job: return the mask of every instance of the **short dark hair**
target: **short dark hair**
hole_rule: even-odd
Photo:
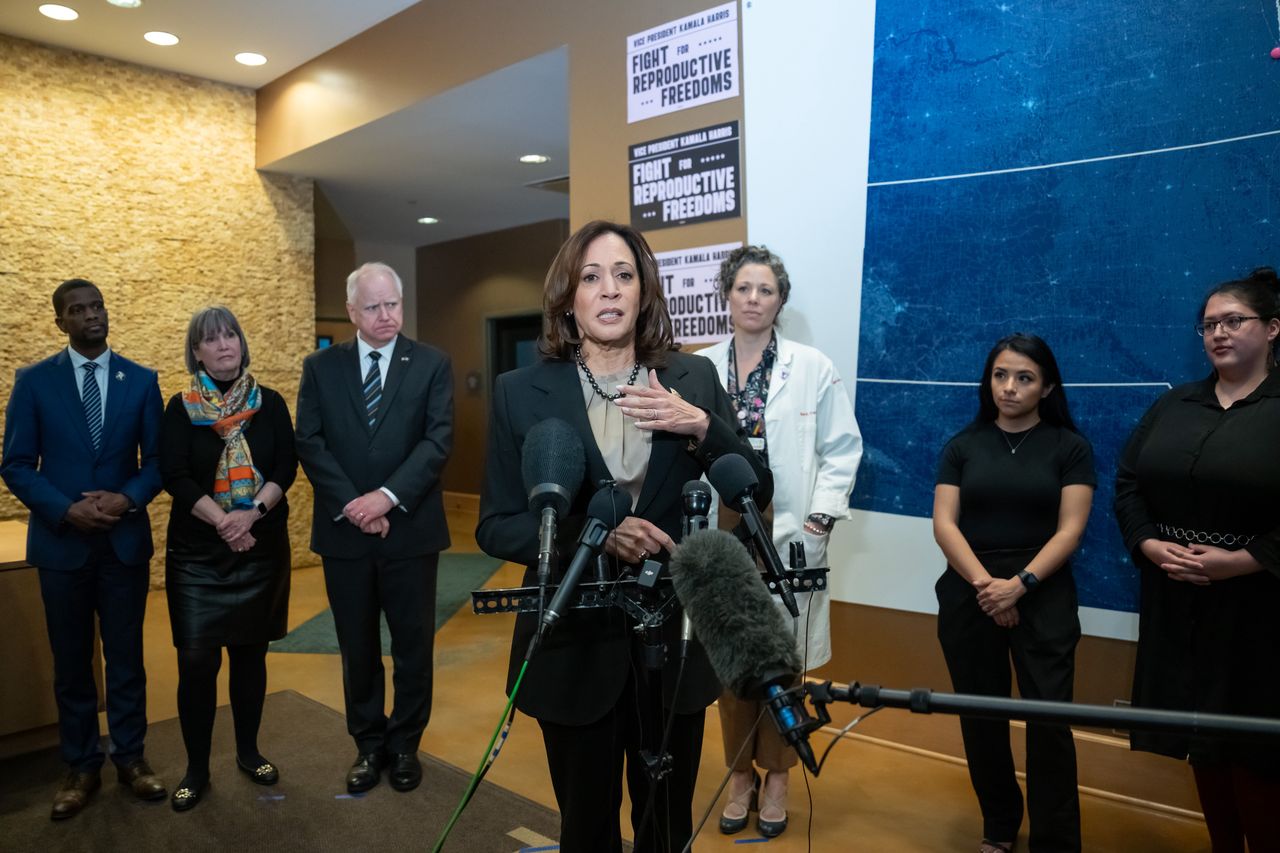
[[[72,278],[61,283],[55,290],[52,296],[52,302],[56,316],[61,317],[65,307],[66,297],[69,292],[76,289],[87,287],[96,290],[101,294],[100,290],[93,282],[80,278]]]
[[[568,360],[574,357],[574,348],[583,341],[571,312],[587,248],[596,238],[612,233],[621,238],[635,257],[640,286],[639,311],[635,329],[636,360],[648,367],[665,367],[667,353],[680,347],[674,342],[674,331],[660,283],[656,259],[643,236],[630,226],[603,220],[596,220],[586,224],[566,240],[550,266],[544,283],[542,332],[538,342],[539,351],[544,358],[552,360]]]
[[[791,287],[789,275],[781,258],[764,245],[760,244],[743,246],[733,250],[722,263],[718,275],[718,282],[721,295],[727,298],[738,273],[743,266],[750,264],[760,264],[768,267],[777,279],[780,301],[779,310],[774,319],[776,325],[782,308],[788,300]]]
[[[1040,370],[1042,381],[1053,386],[1051,392],[1039,402],[1038,412],[1042,420],[1053,425],[1079,432],[1071,416],[1059,367],[1052,351],[1046,342],[1036,335],[1017,332],[999,340],[988,354],[978,386],[979,408],[974,424],[995,422],[998,412],[991,389],[991,376],[996,358],[1004,351],[1011,351],[1031,359]]]
[[[241,350],[241,372],[247,369],[250,363],[249,346],[240,325],[231,310],[224,306],[211,306],[200,310],[193,315],[189,323],[185,353],[185,363],[189,372],[194,375],[200,367],[194,352],[196,346],[211,335],[227,330],[233,331],[240,338]]]

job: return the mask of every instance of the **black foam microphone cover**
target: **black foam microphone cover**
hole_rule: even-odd
[[[566,513],[581,485],[585,474],[585,454],[581,440],[575,430],[566,422],[557,418],[549,418],[536,424],[527,432],[522,449],[522,479],[529,501],[530,511],[539,512],[546,507],[551,507],[560,515]]]
[[[669,565],[674,588],[721,683],[735,695],[748,699],[765,699],[769,686],[791,687],[801,671],[801,662],[794,640],[745,547],[729,533],[718,530],[703,530],[690,533],[676,550]]]
[[[712,485],[729,506],[735,506],[745,494],[754,490],[760,483],[749,462],[741,454],[731,453],[717,458],[708,469],[707,476]]]

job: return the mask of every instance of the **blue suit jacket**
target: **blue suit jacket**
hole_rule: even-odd
[[[118,559],[125,564],[146,563],[154,551],[146,506],[162,487],[158,463],[158,437],[163,406],[155,372],[111,352],[107,376],[108,387],[101,449],[94,451],[70,357],[65,349],[50,358],[18,370],[7,410],[0,475],[14,495],[30,510],[27,561],[42,569],[70,571],[84,566],[90,555],[90,538],[63,520],[69,507],[87,491],[99,489],[122,493],[131,499],[137,510],[126,513],[106,534]]]

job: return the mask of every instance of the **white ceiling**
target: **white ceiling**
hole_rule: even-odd
[[[277,162],[272,170],[316,178],[356,240],[417,246],[568,215],[567,195],[527,188],[525,184],[568,174],[567,52],[562,49],[498,71]],[[139,9],[120,9],[102,0],[60,0],[81,14],[77,21],[57,23],[36,11],[42,0],[0,0],[0,32],[35,41],[256,89],[413,4],[417,0],[145,0]],[[165,30],[182,39],[176,47],[157,47],[141,39],[148,30]],[[234,54],[243,50],[264,54],[269,63],[255,68],[235,63]],[[526,152],[550,155],[550,163],[530,167],[515,161]],[[422,226],[415,219],[429,215],[442,220],[435,226]]]

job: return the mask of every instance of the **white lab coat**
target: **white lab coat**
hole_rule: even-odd
[[[771,376],[765,411],[765,426],[770,468],[774,477],[773,514],[773,542],[785,567],[788,562],[790,541],[803,541],[809,567],[827,567],[826,550],[830,536],[814,536],[803,531],[803,522],[810,513],[822,513],[837,519],[849,518],[849,501],[862,452],[862,441],[847,391],[832,361],[815,348],[777,336],[778,352]],[[778,607],[797,632],[798,647],[809,669],[819,666],[831,659],[829,594],[824,591],[796,596],[801,615],[793,622],[779,599]],[[727,384],[729,343],[728,339],[696,353],[712,360],[722,384]],[[716,525],[717,499],[712,510],[711,527]]]

